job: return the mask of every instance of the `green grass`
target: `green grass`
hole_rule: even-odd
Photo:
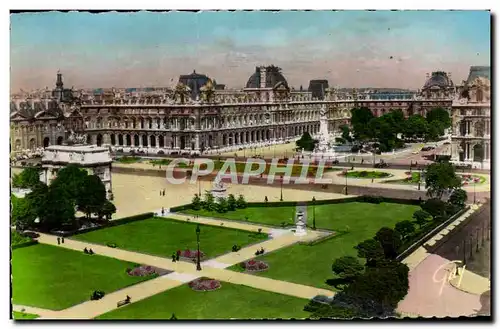
[[[30,320],[38,318],[39,316],[35,314],[26,313],[22,312],[13,311],[12,313],[14,321],[15,320]]]
[[[373,237],[380,228],[385,226],[393,228],[396,223],[403,220],[410,220],[414,212],[420,208],[418,206],[389,203],[376,204],[353,202],[340,204],[320,205],[315,207],[316,219],[316,227],[337,231],[348,231],[343,234],[312,246],[297,244],[281,249],[258,258],[269,264],[270,268],[266,271],[254,274],[267,277],[324,288],[334,289],[325,283],[326,279],[333,278],[331,267],[333,260],[345,255],[357,256],[357,252],[354,248],[359,242]],[[308,206],[308,226],[312,225],[313,208]],[[241,272],[241,267],[237,264],[229,269]]]
[[[281,318],[285,319],[296,318],[305,318],[309,316],[309,312],[303,311],[303,307],[307,304],[307,300],[260,290],[245,286],[221,282],[221,288],[215,291],[207,292],[195,292],[187,285],[183,285],[140,301],[102,315],[96,319],[170,319],[173,313],[180,320],[227,319],[272,319]]]
[[[171,256],[174,251],[187,249],[194,250],[197,248],[196,236],[196,224],[160,218],[153,218],[98,230],[72,237],[77,240],[101,244],[116,243],[117,247],[122,249],[167,257]],[[233,245],[243,246],[249,244],[259,242],[267,238],[267,235],[239,230],[213,226],[204,225],[200,225],[200,250],[205,253],[207,258],[212,258],[221,254],[230,252]]]
[[[349,178],[370,179],[375,179],[391,177],[393,175],[391,174],[386,172],[374,171],[348,171],[347,173],[347,177]],[[340,174],[345,177],[346,174]]]
[[[132,156],[125,156],[118,158],[116,161],[123,164],[128,164],[140,162],[142,160],[140,157]]]
[[[248,222],[252,222],[274,226],[280,226],[282,222],[293,225],[296,212],[296,207],[283,206],[285,207],[250,207],[233,211],[229,211],[225,213],[220,213],[212,211],[200,210],[194,210],[190,209],[181,211],[184,213],[208,217],[222,218],[226,219],[242,221],[247,221],[245,217],[248,217]]]
[[[82,252],[75,251],[48,245],[40,244],[17,249],[12,251],[12,289],[13,303],[55,310],[60,310],[82,302],[88,301],[92,292],[96,290],[102,290],[107,294],[127,286],[149,279],[151,277],[131,277],[126,273],[126,269],[133,267],[132,263],[124,262],[119,260],[98,255],[86,255]]]

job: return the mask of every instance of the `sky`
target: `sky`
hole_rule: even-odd
[[[111,12],[96,14],[81,12],[60,13],[56,12],[11,14],[10,62],[11,66],[11,91],[27,90],[54,86],[57,70],[61,71],[66,87],[84,88],[169,87],[177,83],[179,75],[194,72],[205,74],[230,88],[243,88],[257,66],[273,64],[281,68],[290,86],[307,88],[310,79],[328,79],[330,86],[340,87],[421,88],[425,82],[427,73],[438,71],[450,72],[456,84],[466,79],[471,65],[490,65],[490,13],[486,11],[336,11],[222,12],[147,12],[123,13]]]

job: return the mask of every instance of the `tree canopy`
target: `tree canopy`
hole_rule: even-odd
[[[445,192],[450,192],[454,189],[461,187],[461,181],[460,177],[456,175],[454,166],[448,162],[439,162],[428,165],[425,170],[425,182],[427,190],[427,194],[432,198],[436,198],[441,199],[441,198]]]
[[[296,145],[298,149],[303,149],[306,151],[313,151],[318,141],[312,138],[308,131],[304,132],[300,139],[296,141]]]
[[[41,183],[40,178],[40,169],[35,167],[29,167],[24,169],[21,173],[13,175],[12,181],[12,185],[13,187],[22,188],[32,188]]]
[[[86,214],[89,219],[92,213],[99,213],[101,209],[107,200],[105,187],[99,177],[95,175],[88,175],[83,178],[81,189],[79,193],[76,198],[76,202],[78,209]]]

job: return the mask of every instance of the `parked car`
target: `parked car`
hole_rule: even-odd
[[[449,145],[452,143],[448,142],[444,142],[443,145]]]
[[[38,238],[40,235],[38,233],[31,231],[25,231],[21,234],[24,236],[34,239]]]
[[[380,162],[375,164],[374,167],[377,168],[387,168],[389,166],[388,163],[382,161]]]
[[[339,160],[334,160],[333,159],[332,164],[335,164],[333,165],[339,164]]]

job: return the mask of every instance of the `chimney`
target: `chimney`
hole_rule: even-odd
[[[266,86],[266,67],[262,66],[260,68],[259,66],[260,80],[260,88],[265,88]]]

